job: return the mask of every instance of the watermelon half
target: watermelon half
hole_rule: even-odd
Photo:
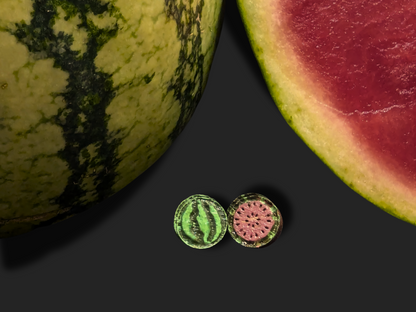
[[[351,188],[390,214],[416,225],[416,18],[416,3],[411,0],[383,0],[379,1],[355,0],[238,0],[238,6],[254,52],[259,63],[271,94],[280,111],[288,123],[311,149]]]
[[[222,0],[2,0],[0,11],[0,238],[24,233],[39,226],[57,222],[84,210],[108,197],[124,187],[149,167],[163,154],[187,123],[204,91],[221,26]]]

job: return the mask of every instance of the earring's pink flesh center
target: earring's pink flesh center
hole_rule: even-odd
[[[234,215],[233,226],[238,236],[247,241],[253,242],[258,241],[262,239],[268,235],[273,226],[275,222],[272,217],[273,212],[271,211],[270,207],[259,201],[249,201],[251,202],[244,203],[239,206]]]

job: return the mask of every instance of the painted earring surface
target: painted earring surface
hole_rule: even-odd
[[[214,199],[206,195],[196,194],[187,198],[180,203],[174,215],[174,230],[181,240],[187,245],[193,248],[200,249],[204,249],[209,248],[217,244],[224,236],[227,230],[227,215],[223,207]]]
[[[283,226],[283,220],[279,209],[266,197],[257,193],[247,193],[239,196],[233,201],[227,210],[228,222],[228,230],[234,240],[238,243],[245,247],[256,248],[267,246],[276,240],[281,234]]]

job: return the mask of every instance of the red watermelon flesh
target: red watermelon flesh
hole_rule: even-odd
[[[387,212],[405,221],[416,224],[416,6],[414,1],[404,0],[353,1],[335,0],[236,0],[251,44],[271,94],[280,111],[288,123],[307,145],[351,188]]]
[[[234,229],[239,236],[244,240],[251,242],[259,241],[267,236],[270,232],[275,222],[272,217],[273,213],[269,206],[264,205],[259,201],[252,201],[250,202],[246,202],[240,205],[236,211],[233,220],[233,225]]]
[[[416,115],[416,7],[414,1],[347,1],[310,0],[306,1],[285,1],[282,10],[284,14],[284,23],[288,30],[287,38],[295,48],[296,53],[306,69],[322,87],[329,98],[330,107],[349,123],[357,138],[368,146],[375,160],[380,161],[402,179],[404,183],[409,183],[416,186],[416,139],[415,135]]]

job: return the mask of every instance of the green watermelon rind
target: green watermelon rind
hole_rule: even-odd
[[[308,87],[301,89],[297,88],[297,80],[307,79],[307,77],[298,77],[292,81],[285,71],[287,65],[285,60],[279,59],[280,65],[274,54],[274,50],[280,50],[278,44],[282,44],[282,50],[286,48],[285,44],[274,38],[273,28],[277,24],[273,24],[272,17],[275,12],[277,1],[269,0],[262,1],[242,0],[237,0],[237,5],[251,46],[258,63],[267,86],[273,100],[287,123],[298,136],[328,167],[338,177],[354,191],[389,214],[411,224],[416,225],[416,197],[413,190],[392,175],[386,172],[376,164],[371,162],[371,157],[355,150],[351,152],[349,157],[343,155],[344,159],[337,159],[337,153],[341,152],[348,153],[354,143],[349,144],[347,140],[350,136],[345,130],[345,135],[338,139],[330,134],[319,131],[320,123],[325,122],[323,116],[315,115],[309,110],[306,98],[312,94],[308,92]],[[340,134],[344,128],[338,128],[329,130]],[[300,64],[291,63],[294,73]],[[331,125],[332,120],[329,120],[329,129]],[[360,167],[363,163],[366,166]],[[347,138],[344,143],[343,138]]]
[[[192,115],[205,89],[222,25],[223,0],[182,1],[178,0],[145,0],[127,5],[122,0],[45,0],[41,2],[30,0],[6,0],[0,12],[0,34],[2,45],[0,65],[6,69],[0,72],[0,107],[3,113],[0,127],[0,238],[19,235],[39,226],[52,224],[83,211],[117,192],[133,180],[156,161],[182,131]],[[27,93],[15,91],[24,86],[24,78],[28,80],[27,89],[33,86],[36,96],[44,87],[35,89],[35,82],[47,79],[42,86],[52,86],[38,96],[51,101],[46,115],[42,106],[37,111],[35,105],[29,106],[33,111],[25,111],[28,117],[26,128],[14,130],[13,119],[26,120],[13,111],[14,102]],[[22,161],[15,157],[11,168],[10,161],[14,147],[18,154],[26,156]],[[126,44],[126,49],[117,49],[119,39]],[[90,78],[103,85],[89,87]],[[39,140],[40,129],[49,136]],[[52,144],[56,144],[46,152],[39,149]],[[24,144],[36,146],[36,153],[29,149]],[[145,107],[148,102],[153,103],[153,111]],[[163,31],[159,36],[155,29]],[[33,136],[38,142],[30,142]],[[22,145],[24,153],[18,153]],[[145,46],[144,35],[149,43]],[[166,62],[175,53],[174,59]]]

